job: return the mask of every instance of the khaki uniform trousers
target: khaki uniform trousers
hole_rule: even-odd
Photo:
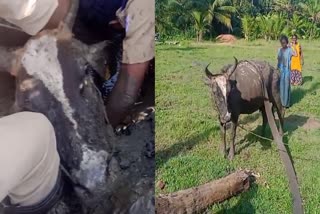
[[[51,191],[56,183],[58,175],[60,161],[56,146],[56,140],[54,130],[50,122],[44,115],[38,113],[23,112],[0,118],[0,202],[8,196],[12,204],[17,204],[24,206],[33,205],[43,200]]]

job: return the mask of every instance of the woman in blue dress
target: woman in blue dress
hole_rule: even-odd
[[[290,85],[291,62],[291,58],[292,56],[296,56],[296,52],[292,49],[288,42],[288,37],[283,35],[280,38],[281,47],[278,52],[278,66],[277,66],[280,71],[280,94],[281,102],[283,107],[288,108],[290,107],[290,96],[291,92]]]

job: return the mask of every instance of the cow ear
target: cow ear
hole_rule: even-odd
[[[214,75],[210,72],[208,68],[211,63],[210,63],[206,66],[205,70],[206,76],[210,79],[212,79]]]
[[[234,56],[235,61],[234,65],[230,68],[228,69],[227,73],[227,77],[229,80],[230,77],[236,69],[238,64],[238,59],[235,57]]]

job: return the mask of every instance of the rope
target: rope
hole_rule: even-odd
[[[258,134],[254,133],[254,132],[249,130],[245,128],[241,125],[238,125],[238,127],[239,127],[248,133],[249,133],[261,139],[267,140],[268,141],[273,142],[274,140],[270,138],[264,137]],[[289,144],[283,142],[283,144],[289,146]],[[277,149],[280,151],[283,151],[278,148]],[[286,135],[285,133],[284,137]]]
[[[238,125],[238,127],[239,127],[245,131],[253,135],[262,139],[267,140],[272,142],[274,140],[266,137],[264,137],[262,136],[257,134],[252,131],[249,130],[245,128],[241,125]]]

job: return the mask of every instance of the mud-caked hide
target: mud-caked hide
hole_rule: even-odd
[[[104,106],[101,97],[90,76],[86,74],[79,58],[83,57],[72,51],[71,45],[72,41],[71,36],[67,36],[58,30],[44,32],[38,36],[29,40],[22,50],[17,53],[18,57],[16,68],[17,73],[15,109],[19,111],[27,111],[40,112],[47,116],[53,125],[55,130],[59,152],[62,164],[70,174],[75,183],[79,183],[84,189],[79,188],[77,192],[80,197],[83,201],[84,206],[90,209],[96,206],[102,198],[106,198],[108,191],[107,179],[108,175],[108,168],[111,157],[112,150],[111,146],[114,138],[112,129],[107,120]]]

